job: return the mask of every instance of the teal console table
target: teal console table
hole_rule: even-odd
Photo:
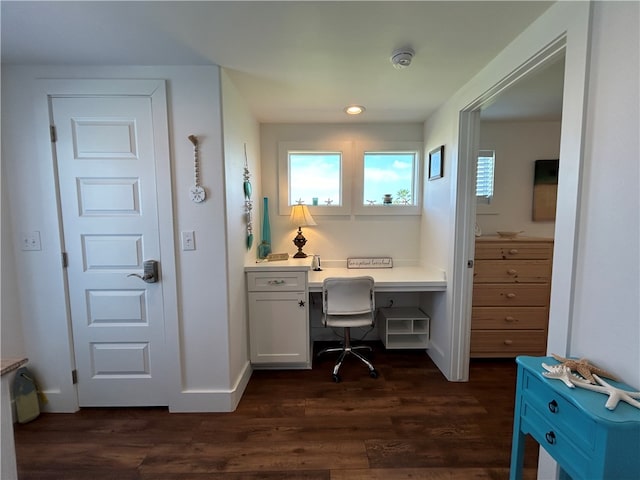
[[[577,387],[570,389],[561,380],[544,378],[541,364],[556,365],[557,361],[551,357],[537,357],[521,356],[516,359],[518,366],[510,476],[510,480],[518,480],[522,478],[525,438],[528,433],[552,456],[562,469],[562,477],[574,480],[635,480],[640,479],[640,410],[621,401],[614,410],[608,410],[605,406],[607,395]],[[607,379],[608,383],[627,390],[635,390],[630,387]]]

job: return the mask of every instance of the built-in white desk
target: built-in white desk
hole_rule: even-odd
[[[323,268],[319,271],[308,271],[308,287],[310,292],[321,291],[323,280],[329,277],[346,277],[369,276],[373,277],[375,282],[375,290],[379,292],[405,292],[442,291],[446,290],[446,280],[443,272],[433,269],[426,269],[422,267],[403,267],[360,269],[352,269],[336,267]]]
[[[376,292],[393,292],[397,293],[412,292],[446,292],[447,282],[443,271],[415,266],[398,266],[390,268],[366,268],[350,269],[343,266],[323,265],[320,271],[311,270],[311,256],[304,259],[252,263],[245,265],[249,321],[250,355],[252,364],[261,368],[311,368],[310,296],[321,292],[323,280],[328,277],[345,277],[370,276],[374,278]]]

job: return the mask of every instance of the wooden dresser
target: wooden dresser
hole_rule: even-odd
[[[497,237],[480,237],[476,239],[475,252],[470,357],[514,357],[518,355],[545,355],[546,348],[553,246],[553,239],[543,238],[521,237],[512,240]]]

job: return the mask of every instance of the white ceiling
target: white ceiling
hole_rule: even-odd
[[[371,2],[367,1],[213,2],[122,1],[42,2],[2,0],[1,5],[1,48],[3,64],[122,65],[220,65],[225,68],[260,122],[412,122],[424,120],[495,56],[554,2],[538,1],[453,1]],[[416,52],[412,65],[402,70],[393,69],[389,57],[395,48],[411,46]],[[539,95],[558,88],[558,78],[533,82],[537,87],[535,106],[540,106]],[[355,119],[344,115],[342,108],[351,103],[366,105],[366,113]],[[552,101],[546,112],[535,114],[548,116],[559,105]]]

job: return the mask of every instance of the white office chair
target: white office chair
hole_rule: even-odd
[[[323,309],[323,324],[328,327],[344,327],[344,342],[342,346],[327,348],[319,352],[318,356],[328,352],[341,352],[333,369],[333,378],[334,382],[340,382],[339,370],[345,358],[350,354],[361,360],[369,369],[370,377],[378,378],[378,373],[372,363],[355,350],[371,350],[370,346],[352,346],[350,338],[350,327],[373,326],[375,317],[374,279],[368,275],[360,277],[329,277],[324,280],[322,289]]]

